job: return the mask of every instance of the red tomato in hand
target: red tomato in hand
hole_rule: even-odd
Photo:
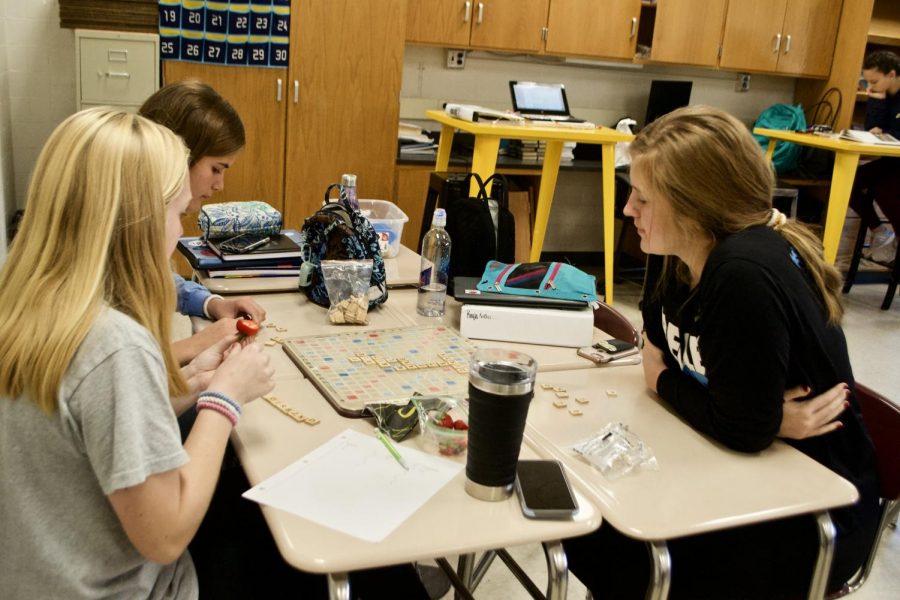
[[[251,337],[257,335],[260,329],[260,325],[256,321],[248,319],[237,319],[236,326],[238,332],[246,336]]]

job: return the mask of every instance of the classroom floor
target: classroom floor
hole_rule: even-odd
[[[890,310],[881,312],[880,308],[886,289],[886,284],[854,285],[845,299],[846,312],[843,323],[856,379],[886,395],[896,395],[900,385],[900,377],[896,370],[896,360],[900,353],[900,298],[896,298]],[[859,600],[894,600],[900,587],[900,532],[889,529],[883,536],[877,559],[870,578],[859,591],[850,597]],[[476,598],[502,598],[506,600],[528,600],[530,596],[500,560],[495,560],[475,592]],[[514,558],[542,590],[546,588],[547,570],[543,551],[539,543],[507,549]],[[640,288],[638,284],[628,283],[615,287],[615,306],[634,323],[639,324],[641,320],[637,305]],[[573,576],[569,576],[568,600],[583,600],[586,594],[585,587]],[[452,599],[453,595],[450,591],[442,600]],[[456,566],[456,557],[450,557],[450,564]]]

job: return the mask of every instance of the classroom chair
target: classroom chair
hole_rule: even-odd
[[[844,294],[848,294],[853,284],[857,275],[868,228],[861,223],[857,237],[855,242],[850,264],[845,277],[845,282],[842,290]],[[882,311],[889,309],[896,294],[898,282],[900,278],[900,245],[898,250],[895,255],[894,264],[890,271],[886,273],[888,286],[887,291],[881,306]]]
[[[599,305],[594,311],[594,326],[609,335],[615,338],[632,343],[636,346],[640,346],[640,333],[631,323],[627,318],[614,308],[605,303],[599,303]]]
[[[839,590],[828,596],[828,600],[843,597],[858,590],[867,579],[871,572],[883,533],[889,526],[896,527],[897,514],[900,509],[900,407],[880,394],[860,383],[855,384],[855,393],[861,407],[863,418],[875,447],[880,487],[881,511],[879,526],[867,559],[861,569]]]

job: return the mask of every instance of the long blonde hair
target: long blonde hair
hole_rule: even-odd
[[[0,396],[15,398],[25,393],[47,414],[56,411],[61,381],[76,351],[105,305],[125,313],[147,329],[158,342],[168,373],[169,392],[172,396],[185,394],[187,387],[171,350],[170,327],[175,304],[174,284],[166,253],[165,210],[181,190],[187,174],[187,149],[179,138],[165,128],[136,115],[103,107],[86,110],[69,117],[54,130],[38,158],[28,193],[25,215],[0,277]]]
[[[691,106],[674,111],[655,121],[640,132],[630,146],[632,161],[639,164],[651,188],[669,201],[675,214],[685,218],[676,220],[683,232],[701,240],[706,239],[715,244],[732,234],[755,225],[766,224],[772,215],[773,170],[747,128],[738,120],[724,111],[709,106]],[[830,322],[838,323],[843,313],[840,297],[841,275],[834,267],[824,262],[821,241],[807,226],[794,220],[788,220],[774,227],[799,254],[816,285]],[[667,256],[661,286],[673,281],[689,283],[688,268],[678,257]]]

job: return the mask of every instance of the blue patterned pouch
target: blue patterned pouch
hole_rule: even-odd
[[[486,265],[483,275],[476,287],[479,291],[524,296],[538,296],[550,298],[582,301],[590,303],[597,302],[595,277],[569,264],[557,262],[543,262],[507,264],[496,261],[489,261]]]
[[[281,213],[266,202],[258,201],[245,201],[208,204],[202,208],[198,218],[198,224],[204,239],[214,239],[229,238],[239,234],[276,235],[281,232],[283,221]]]

